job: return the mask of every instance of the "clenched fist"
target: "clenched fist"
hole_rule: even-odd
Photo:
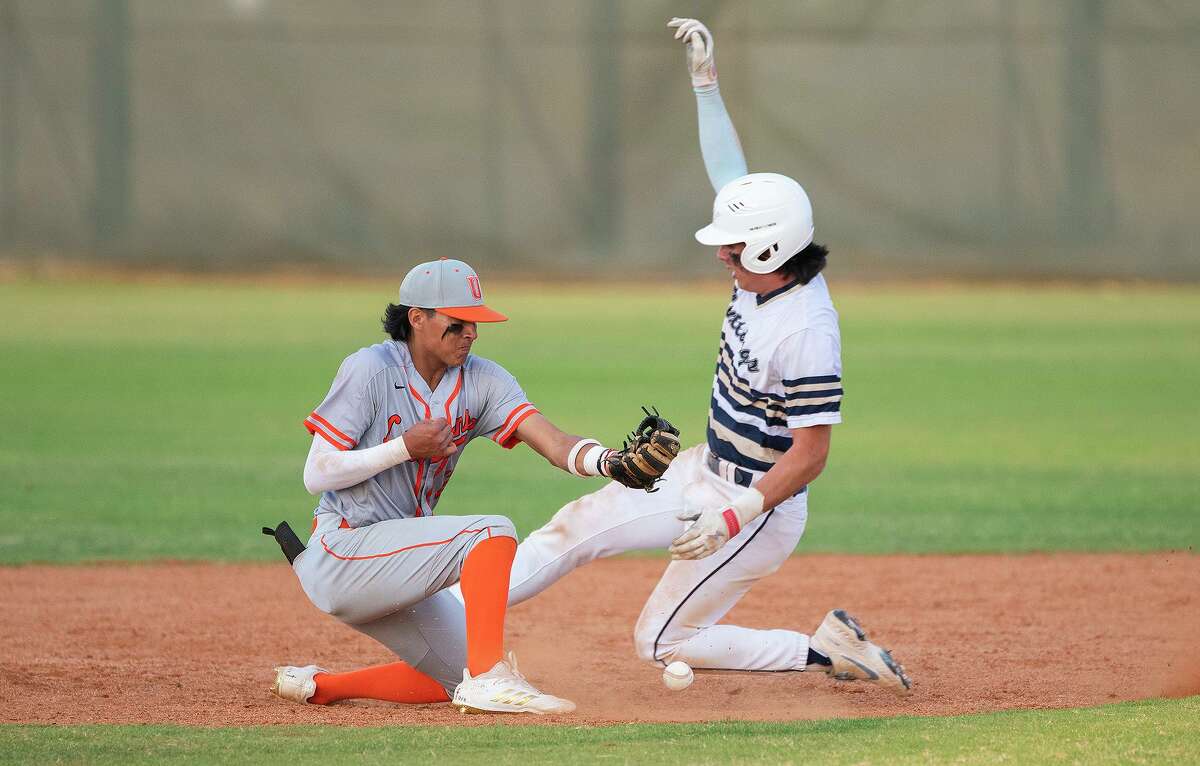
[[[417,422],[402,435],[410,457],[414,460],[443,457],[453,454],[457,451],[457,446],[453,442],[452,434],[448,421],[444,419],[430,419]]]

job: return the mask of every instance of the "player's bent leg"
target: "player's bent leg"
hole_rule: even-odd
[[[327,674],[315,667],[279,669],[273,692],[296,701],[330,701],[353,696],[411,702],[447,701],[465,664],[463,606],[448,595],[426,599],[457,580],[468,559],[485,562],[498,557],[486,551],[504,548],[498,558],[505,571],[498,573],[483,565],[482,578],[501,577],[498,593],[502,610],[507,597],[507,571],[515,544],[515,530],[510,520],[500,516],[444,517],[393,520],[358,529],[342,528],[340,516],[320,514],[307,550],[295,559],[293,567],[307,595],[317,607],[390,646],[405,662],[344,674]],[[446,610],[451,614],[453,667],[447,667],[422,635],[423,622],[436,624]],[[493,633],[502,637],[503,614],[496,625],[484,627],[484,638]],[[487,652],[499,660],[502,653],[502,638],[497,638]]]
[[[315,666],[277,668],[272,692],[284,699],[298,703],[327,704],[347,699],[370,699],[409,704],[448,702],[466,661],[463,605],[444,590],[423,601],[373,622],[350,626],[381,643],[403,661],[342,673],[332,673]]]
[[[341,519],[335,514],[319,514],[308,548],[294,560],[293,568],[310,600],[321,610],[351,625],[372,622],[419,602],[458,581],[463,561],[480,542],[496,538],[515,539],[515,529],[508,519],[494,515],[427,517],[383,521],[360,529],[340,528]]]
[[[703,445],[684,450],[672,463],[655,492],[631,489],[613,482],[564,506],[545,525],[531,533],[519,546],[512,570],[509,605],[517,604],[539,593],[574,569],[594,560],[633,550],[666,548],[681,531],[681,524],[675,517],[683,509],[685,489],[696,482],[703,467]]]
[[[461,568],[460,587],[464,599],[467,643],[467,668],[473,676],[487,672],[503,659],[504,627],[508,597],[510,572],[517,545],[514,537],[498,537],[477,541],[465,557]]]
[[[443,589],[423,600],[371,621],[347,624],[385,645],[403,661],[335,675],[315,666],[277,668],[272,692],[289,701],[325,704],[345,699],[362,698],[404,703],[448,702],[466,664],[466,629],[463,603]],[[467,528],[484,528],[511,533],[511,523],[501,517],[477,517]],[[298,568],[303,567],[302,581],[314,579],[310,571],[316,564],[304,564],[297,559]],[[309,546],[320,545],[319,529]],[[318,527],[334,527],[332,522]]]
[[[412,605],[459,581],[465,602],[466,666],[452,699],[463,710],[506,712],[571,712],[574,704],[536,690],[516,669],[513,656],[503,659],[503,629],[509,589],[509,574],[516,546],[514,527],[508,519],[497,516],[437,517],[389,520],[358,529],[341,528],[341,519],[334,514],[320,514],[308,549],[295,559],[293,566],[307,595],[318,608],[354,626],[372,623]]]
[[[461,681],[462,671],[466,664],[466,632],[464,608],[461,602],[444,590],[410,607],[376,621],[351,626],[385,646],[415,670],[433,680],[443,691],[443,699],[436,701],[448,701],[456,685]],[[438,695],[422,681],[403,688],[398,694],[411,695],[427,690],[432,698]]]
[[[776,571],[795,548],[803,532],[807,511],[801,496],[756,519],[715,554],[701,560],[672,562],[649,598],[635,627],[635,645],[640,658],[663,665],[682,660],[695,668],[763,671],[804,670],[808,655],[808,635],[789,630],[762,630],[716,624],[758,580]]]
[[[450,698],[443,686],[434,679],[404,662],[397,662],[337,674],[325,672],[314,674],[315,691],[307,701],[312,704],[328,704],[349,699],[371,699],[404,704],[415,704],[448,702]]]

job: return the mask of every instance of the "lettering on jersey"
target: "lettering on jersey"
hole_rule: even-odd
[[[388,442],[392,437],[393,439],[392,429],[401,425],[402,421],[401,416],[397,414],[391,414],[387,421],[387,431],[383,439],[383,442]]]
[[[731,329],[738,339],[740,341],[744,343],[747,333],[746,323],[740,313],[736,311],[731,304],[727,310],[726,315],[730,325]]]
[[[463,414],[457,417],[451,428],[452,437],[459,447],[464,441],[459,438],[472,430],[477,424],[478,420],[472,417],[468,409]],[[392,429],[399,427],[402,423],[402,417],[397,414],[393,414],[388,417],[387,423],[388,429],[383,439],[385,443],[403,433],[399,431],[394,434]]]
[[[452,437],[456,440],[470,431],[477,425],[477,419],[473,418],[468,409],[464,409],[463,414],[457,417],[451,427]]]
[[[454,470],[451,466],[450,456],[430,459],[429,480],[424,489],[423,496],[425,504],[431,504],[437,500],[443,492],[449,482]],[[466,435],[477,426],[478,420],[472,417],[468,409],[464,409],[463,414],[457,417],[451,427],[452,443],[461,448],[467,440]],[[418,492],[418,501],[422,493]]]
[[[734,309],[731,304],[725,313],[731,330],[740,343],[744,345],[748,331],[745,321],[741,314]],[[752,350],[743,347],[738,353],[735,363],[737,367],[745,367],[748,372],[759,372],[759,367],[758,359],[752,357]]]
[[[748,349],[741,349],[738,354],[739,358],[736,362],[738,366],[743,366],[750,372],[759,372],[758,360],[755,358],[751,358],[751,351]]]

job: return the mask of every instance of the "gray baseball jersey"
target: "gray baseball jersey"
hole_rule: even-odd
[[[431,516],[467,442],[484,435],[507,449],[517,445],[516,428],[536,411],[513,376],[495,362],[471,355],[461,367],[448,368],[434,391],[415,370],[406,342],[389,340],[357,351],[344,360],[325,399],[304,421],[305,428],[341,450],[375,446],[398,436],[420,419],[447,418],[459,451],[446,458],[407,461],[351,487],[323,493],[315,513],[336,513],[352,527],[360,527],[384,520]]]

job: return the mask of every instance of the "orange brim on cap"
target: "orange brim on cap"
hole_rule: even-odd
[[[500,322],[507,321],[508,317],[485,306],[440,307],[435,310],[452,318],[477,323]]]

